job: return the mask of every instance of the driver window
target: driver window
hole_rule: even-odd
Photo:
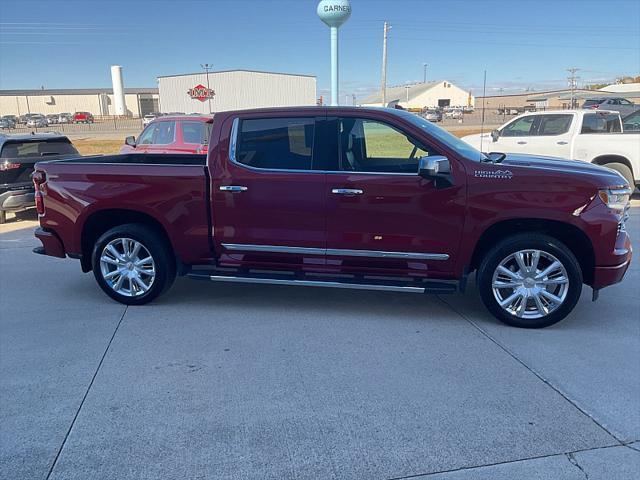
[[[437,154],[404,133],[386,124],[373,120],[353,118],[340,118],[339,123],[340,169],[346,171],[393,173],[408,173],[413,174],[417,172],[420,157]]]
[[[536,116],[531,115],[516,120],[505,126],[502,130],[500,134],[501,137],[516,137],[531,136],[532,129]]]

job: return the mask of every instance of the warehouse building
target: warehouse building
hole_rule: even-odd
[[[112,89],[106,88],[96,88],[92,89],[57,89],[23,90],[0,90],[0,115],[22,115],[30,113],[48,114],[73,113],[77,111],[86,111],[91,113],[95,116],[108,116],[115,115],[115,102]],[[124,88],[126,115],[136,117],[158,110],[158,88]]]
[[[186,113],[211,113],[239,109],[267,107],[308,105],[316,105],[316,76],[242,70],[225,71],[205,72],[158,77],[160,108],[161,113],[181,112]]]
[[[386,106],[393,105],[398,105],[407,110],[421,110],[425,108],[446,107],[450,106],[461,107],[469,106],[473,107],[475,103],[475,99],[470,92],[462,89],[445,80],[441,81],[390,87],[386,89]],[[381,91],[366,98],[360,102],[360,106],[383,106]]]
[[[633,91],[633,87],[624,89],[623,91],[609,90],[610,87],[606,87],[600,90],[582,89],[575,89],[572,93],[570,89],[534,92],[527,92],[515,94],[488,96],[484,98],[480,97],[477,98],[477,105],[480,107],[484,106],[487,110],[499,110],[508,109],[520,110],[524,108],[534,110],[546,110],[567,109],[571,108],[571,102],[572,94],[577,106],[581,106],[585,99],[590,98],[600,98],[609,96],[614,97],[621,97],[633,102],[637,103],[640,96],[640,91]]]

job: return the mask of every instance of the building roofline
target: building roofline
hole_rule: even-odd
[[[253,70],[243,69],[230,69],[232,70],[210,71],[209,74],[226,73],[240,72],[251,73],[258,73],[279,75],[296,76],[301,77],[318,78],[314,75],[289,73],[266,71]],[[207,73],[203,71],[198,72],[188,73],[169,75],[156,76],[157,79],[164,78],[168,78],[185,76],[202,75]]]
[[[0,90],[0,96],[35,96],[58,95],[76,95],[109,94],[113,94],[113,88],[82,88],[76,89],[70,88],[72,89],[24,89]],[[124,88],[124,94],[158,94],[158,87],[139,88],[135,88]]]

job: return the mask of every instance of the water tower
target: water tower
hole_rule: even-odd
[[[351,8],[349,0],[321,0],[318,5],[317,10],[317,14],[324,23],[330,27],[331,47],[331,105],[338,105],[338,29],[343,23],[347,21],[351,14]]]

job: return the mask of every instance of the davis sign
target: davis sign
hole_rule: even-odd
[[[188,94],[190,98],[199,100],[203,102],[215,96],[215,91],[204,86],[200,84],[188,90]]]

